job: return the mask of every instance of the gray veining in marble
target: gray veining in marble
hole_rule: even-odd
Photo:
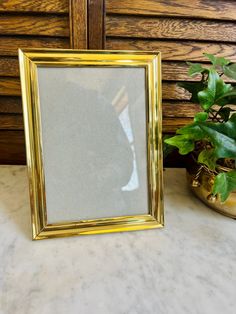
[[[21,166],[0,166],[0,314],[7,314],[111,314],[222,314],[235,314],[236,286],[236,222],[212,211],[193,197],[187,189],[185,182],[184,170],[165,170],[165,217],[166,225],[164,229],[134,232],[56,239],[31,242],[30,215],[26,168]]]

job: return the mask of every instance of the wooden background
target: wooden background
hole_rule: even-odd
[[[0,0],[0,164],[25,164],[25,153],[21,98],[17,52],[18,47],[24,48],[33,47],[107,49],[158,50],[162,52],[163,98],[163,133],[173,133],[177,127],[191,121],[194,114],[200,108],[188,101],[189,95],[176,85],[176,82],[190,80],[188,76],[185,61],[200,62],[207,62],[202,53],[206,52],[229,58],[236,63],[236,1],[231,0],[110,0],[27,0]],[[177,160],[174,154],[165,162],[169,165],[181,165],[181,159]]]

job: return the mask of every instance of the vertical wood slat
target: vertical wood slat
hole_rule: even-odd
[[[88,0],[88,48],[91,49],[104,49],[105,47],[105,0]]]
[[[87,40],[87,0],[70,0],[69,3],[70,26],[70,44],[71,48],[76,49],[86,49],[88,45]]]

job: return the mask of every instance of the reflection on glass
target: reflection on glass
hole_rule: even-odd
[[[136,189],[139,187],[138,176],[136,160],[134,143],[132,142],[134,141],[132,129],[129,114],[129,105],[128,94],[126,89],[123,85],[121,89],[118,93],[113,100],[112,103],[118,115],[121,124],[123,128],[129,142],[132,151],[133,157],[133,168],[131,176],[128,183],[125,186],[121,187],[122,191],[131,191]]]
[[[148,213],[147,196],[146,122],[145,111],[145,70],[141,68],[89,68],[39,68],[39,89],[42,120],[42,132],[44,156],[46,198],[48,218],[49,223],[58,222],[58,218],[62,221],[140,214]]]

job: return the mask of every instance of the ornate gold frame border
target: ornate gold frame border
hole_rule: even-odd
[[[162,132],[161,128],[162,124],[161,105],[161,58],[159,52],[119,51],[110,51],[43,49],[25,49],[19,51],[20,72],[23,106],[26,147],[32,219],[32,235],[34,240],[57,237],[114,232],[158,228],[164,225],[163,203],[162,154],[162,140],[161,136]],[[41,66],[45,67],[76,66],[144,67],[146,68],[147,121],[146,125],[147,129],[148,191],[149,214],[132,216],[127,216],[90,220],[76,221],[54,224],[47,224],[47,216],[42,146],[40,107],[38,88],[37,68]]]

